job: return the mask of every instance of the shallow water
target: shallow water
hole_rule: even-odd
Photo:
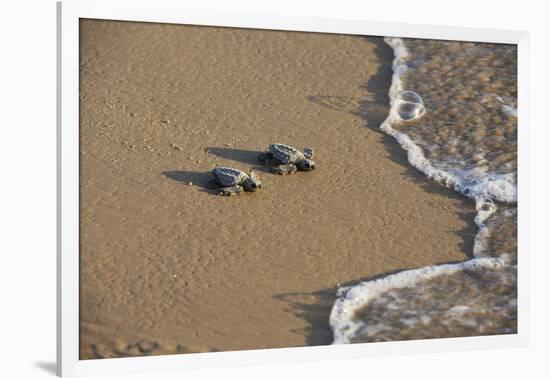
[[[350,287],[341,288],[330,317],[335,343],[365,342],[516,333],[517,328],[517,46],[480,43],[412,39],[387,38],[386,42],[394,49],[393,76],[390,92],[391,110],[381,129],[395,138],[407,152],[410,163],[440,184],[448,186],[474,200],[478,214],[475,220],[479,230],[474,243],[473,259],[462,263],[449,264],[405,271]]]

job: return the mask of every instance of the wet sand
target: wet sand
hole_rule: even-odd
[[[405,151],[377,129],[387,115],[393,53],[382,38],[108,21],[82,20],[81,25],[80,88],[81,185],[80,202],[80,357],[84,359],[139,355],[251,349],[330,344],[333,338],[327,320],[339,286],[400,270],[468,259],[476,231],[474,202],[431,182],[407,164]],[[282,177],[269,174],[266,168],[258,165],[255,157],[272,142],[282,142],[301,148],[308,145],[316,149],[317,171]],[[211,168],[222,165],[259,171],[265,190],[224,199],[206,188]]]

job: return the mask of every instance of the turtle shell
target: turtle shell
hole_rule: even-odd
[[[275,158],[285,164],[293,163],[297,163],[297,162],[305,159],[303,153],[296,149],[288,145],[275,143],[276,144],[270,144],[269,150]]]
[[[226,167],[218,167],[213,170],[213,174],[216,181],[223,186],[227,187],[241,184],[245,180],[249,177],[246,173],[240,170],[232,168]]]

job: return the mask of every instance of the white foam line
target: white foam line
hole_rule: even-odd
[[[406,58],[409,54],[402,39],[398,38],[385,38],[386,42],[393,48],[395,56],[392,66],[393,70],[392,83],[390,89],[390,113],[380,127],[386,133],[393,137],[407,153],[409,163],[429,177],[453,189],[470,198],[485,200],[493,199],[499,201],[512,203],[517,202],[517,187],[510,179],[510,175],[494,173],[481,175],[476,170],[466,170],[462,171],[456,170],[450,171],[437,168],[427,159],[419,146],[411,140],[409,136],[394,129],[392,125],[400,121],[398,114],[398,105],[397,100],[403,89],[402,75],[407,71]]]
[[[366,326],[375,326],[368,324],[361,320],[354,319],[355,311],[369,304],[375,298],[392,289],[398,289],[402,288],[413,287],[420,282],[428,280],[441,275],[449,275],[460,271],[481,269],[483,268],[498,269],[504,267],[505,263],[502,259],[494,257],[483,257],[473,259],[459,263],[434,266],[430,266],[418,269],[405,271],[394,274],[375,280],[361,283],[355,286],[340,288],[338,291],[338,297],[332,309],[330,316],[330,325],[334,334],[334,339],[333,344],[341,344],[350,343],[352,339],[357,333],[358,330]]]
[[[409,136],[392,128],[393,123],[402,122],[398,114],[398,100],[400,93],[404,90],[402,78],[407,70],[406,58],[409,54],[402,38],[385,38],[385,42],[394,50],[395,57],[392,63],[393,73],[389,96],[390,100],[390,113],[380,127],[385,132],[394,138],[407,153],[409,163],[416,168],[431,178],[444,185],[451,187],[458,192],[468,197],[475,199],[477,214],[475,222],[479,229],[474,241],[474,247],[473,256],[478,257],[483,257],[486,250],[489,237],[489,230],[484,222],[496,211],[496,206],[493,202],[493,199],[504,202],[512,203],[517,202],[517,187],[506,174],[480,174],[473,171],[448,171],[437,168],[425,157],[420,147],[411,140]],[[502,102],[502,98],[496,97]]]

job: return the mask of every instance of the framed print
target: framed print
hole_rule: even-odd
[[[182,7],[177,1],[116,1],[64,1],[58,4],[58,197],[58,374],[65,376],[107,373],[122,373],[425,352],[476,349],[525,345],[527,339],[526,226],[527,56],[527,32],[395,24],[194,10]]]

